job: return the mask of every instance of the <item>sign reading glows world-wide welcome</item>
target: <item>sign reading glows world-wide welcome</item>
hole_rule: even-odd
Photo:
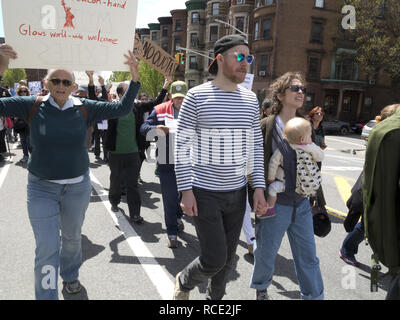
[[[128,71],[129,69],[125,62],[124,54],[133,49],[138,0],[21,0],[3,0],[2,5],[6,43],[12,46],[18,55],[18,59],[10,61],[9,68],[63,68],[71,70],[95,70]]]

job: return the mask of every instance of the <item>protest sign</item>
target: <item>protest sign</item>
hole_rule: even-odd
[[[6,43],[12,46],[18,54],[18,59],[10,61],[10,68],[64,68],[70,70],[96,70],[129,71],[129,67],[124,64],[125,60],[123,54],[127,54],[128,50],[132,50],[134,43],[134,35],[138,0],[25,0],[11,1],[2,1],[5,37]]]
[[[142,44],[140,41],[139,37],[136,33],[135,40],[135,47],[134,52],[135,56],[149,65],[158,71],[165,76],[172,76],[178,66],[178,63],[173,56],[172,56],[152,41],[148,39]]]
[[[252,89],[254,78],[254,74],[247,73],[244,81],[241,83],[239,84],[249,90],[253,90]]]
[[[35,95],[41,92],[42,90],[42,82],[40,81],[30,81],[32,82],[28,82],[28,85],[31,95]]]

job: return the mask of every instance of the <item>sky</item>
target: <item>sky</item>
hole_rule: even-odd
[[[149,23],[159,23],[158,18],[161,17],[170,16],[170,11],[177,9],[186,9],[185,2],[188,0],[138,0],[138,8],[136,28],[147,28]],[[4,37],[3,20],[2,12],[1,10],[0,19],[0,37]],[[5,0],[0,0],[0,8],[1,6],[1,2]]]

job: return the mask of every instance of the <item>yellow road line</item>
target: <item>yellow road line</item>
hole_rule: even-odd
[[[337,190],[343,202],[346,203],[349,198],[350,198],[351,194],[351,186],[347,181],[347,180],[342,177],[338,176],[334,177],[334,179],[335,182],[337,187]]]
[[[328,214],[329,214],[342,220],[344,220],[346,218],[347,214],[343,212],[333,208],[326,206],[325,206],[327,210]]]

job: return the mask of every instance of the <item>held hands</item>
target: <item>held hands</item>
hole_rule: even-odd
[[[261,188],[256,188],[254,192],[253,199],[253,208],[256,215],[261,215],[266,213],[268,209],[268,205],[265,199],[264,194],[264,190]]]
[[[132,51],[128,50],[128,55],[124,54],[124,56],[126,59],[126,60],[125,64],[129,65],[131,74],[132,76],[132,80],[133,82],[137,82],[139,78],[138,66],[138,62],[135,56]]]

